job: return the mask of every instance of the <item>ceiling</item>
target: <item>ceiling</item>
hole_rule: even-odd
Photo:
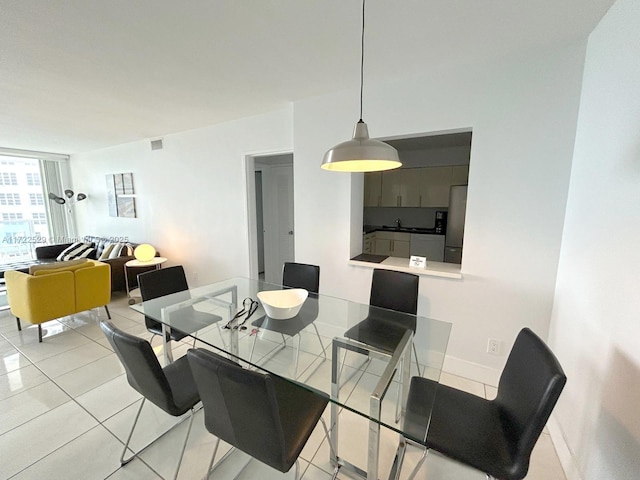
[[[281,108],[303,98],[358,86],[361,1],[355,0],[135,0],[0,0],[0,147],[67,153],[75,153],[205,126]],[[368,0],[367,9],[365,80],[365,115],[367,82],[378,82],[473,62],[483,62],[517,52],[586,37],[614,0]]]

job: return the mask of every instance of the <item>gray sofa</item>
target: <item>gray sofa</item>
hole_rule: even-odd
[[[125,271],[124,266],[127,261],[134,259],[133,250],[139,244],[127,242],[129,249],[123,248],[119,257],[111,259],[100,260],[111,265],[111,279],[112,291],[123,291],[126,289],[125,278]],[[70,243],[49,245],[36,248],[36,260],[30,264],[55,262],[57,257],[61,252],[72,244]],[[89,236],[85,236],[83,240],[86,243],[92,243],[95,249],[94,253],[88,258],[98,259],[102,253],[107,244],[119,240],[112,238]],[[143,267],[127,270],[129,281],[129,288],[132,289],[137,286],[137,275],[148,270],[152,270],[156,267],[151,266],[147,268]]]

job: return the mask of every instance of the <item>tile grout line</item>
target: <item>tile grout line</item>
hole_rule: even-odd
[[[124,446],[124,443],[109,428],[82,405],[63,388],[51,377],[40,368],[10,340],[3,335],[6,341],[22,355],[43,375],[58,388],[73,402],[77,405],[98,423],[98,424],[70,440],[17,472],[9,478],[13,478],[20,473],[36,464],[95,428],[99,426],[103,428],[119,442]],[[3,435],[17,428],[21,427],[34,420],[48,413],[53,411],[69,402],[67,401],[55,408],[34,417],[18,426],[15,427],[2,434]],[[162,479],[163,477],[157,472],[138,455],[149,446],[147,444],[135,457]],[[80,332],[77,332],[75,328],[55,319],[56,322],[62,323],[67,326],[75,332],[81,335],[104,348],[106,348],[98,342]],[[128,408],[140,400],[138,399],[116,412],[112,415],[105,419],[105,422]],[[161,434],[159,438],[170,432],[174,428],[185,420],[181,419],[174,425],[165,432]],[[117,472],[123,466],[121,466],[108,475],[111,476]],[[60,354],[42,359],[52,358]],[[70,349],[73,350],[83,345]]]
[[[12,476],[12,477],[29,468],[66,445],[98,426],[102,427],[119,441],[123,445],[125,444],[96,417],[74,398],[51,377],[45,372],[15,345],[15,344],[5,337],[5,339],[39,371],[46,378],[58,388],[73,402],[98,423],[98,424],[50,452],[27,466]],[[57,407],[34,417],[2,434],[3,435],[25,425],[34,420],[46,414],[54,411],[69,402],[67,401]],[[113,415],[109,417],[105,421],[129,407],[136,402],[133,402],[117,412]],[[74,332],[84,336],[101,347],[106,348],[98,342],[78,332]],[[52,358],[58,355],[54,355],[46,358]],[[70,328],[75,331],[75,328],[69,327]],[[76,347],[69,350],[77,348]]]

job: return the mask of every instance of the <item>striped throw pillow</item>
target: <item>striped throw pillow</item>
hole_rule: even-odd
[[[93,253],[94,249],[91,244],[88,244],[80,242],[76,242],[61,252],[56,259],[59,261],[66,261],[81,258],[87,258]]]

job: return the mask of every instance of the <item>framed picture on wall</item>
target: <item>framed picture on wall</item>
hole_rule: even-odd
[[[118,174],[110,174],[106,176],[107,190],[107,196],[109,212],[110,216],[128,218],[137,218],[136,210],[135,193],[132,173],[120,173]]]

